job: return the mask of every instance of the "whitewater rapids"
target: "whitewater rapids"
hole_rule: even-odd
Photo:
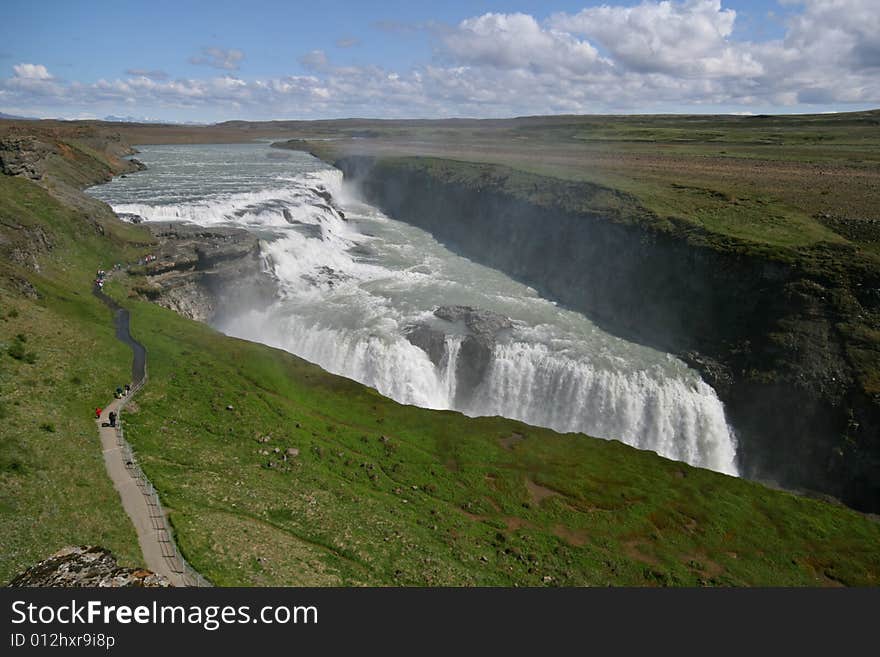
[[[736,476],[736,441],[719,398],[698,373],[673,356],[607,334],[582,315],[561,308],[503,274],[455,255],[424,231],[392,219],[360,201],[338,172],[304,153],[272,151],[265,143],[228,146],[148,146],[138,156],[149,169],[89,190],[119,212],[140,215],[145,221],[186,221],[204,225],[234,225],[259,234],[266,271],[276,279],[282,293],[270,307],[224,306],[211,323],[227,334],[282,348],[337,374],[357,380],[398,401],[433,409],[454,409],[469,415],[499,415],[564,432],[581,432],[622,442],[691,464]],[[461,345],[467,330],[438,320],[433,309],[451,305],[468,306],[511,318],[513,324],[491,344],[491,356],[476,385],[463,390]],[[429,326],[445,333],[442,358],[434,360],[406,337],[412,326]]]

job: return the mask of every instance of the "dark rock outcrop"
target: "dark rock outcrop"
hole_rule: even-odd
[[[320,204],[316,204],[316,206],[329,212],[335,212],[342,220],[346,220],[346,216],[342,210],[338,205],[330,192],[326,188],[320,185],[310,190],[316,195],[325,201],[326,205]]]
[[[132,151],[117,134],[100,132],[85,128],[62,131],[50,129],[31,130],[13,126],[6,129],[0,137],[0,175],[25,179],[42,188],[45,192],[70,210],[70,229],[75,236],[85,236],[91,233],[106,234],[108,226],[115,218],[109,206],[82,193],[82,188],[110,180],[114,174],[137,171],[146,167],[138,161],[124,159]],[[23,220],[14,212],[10,212],[0,220],[0,256],[19,266],[36,271],[40,271],[40,261],[54,249],[58,240],[51,237],[41,228]],[[30,205],[36,214],[42,211],[41,204]]]
[[[118,212],[117,216],[119,219],[128,223],[137,224],[143,223],[144,219],[139,215],[134,213],[130,213]]]
[[[447,334],[443,331],[425,324],[410,325],[403,330],[409,342],[423,350],[427,354],[434,365],[439,367],[443,361],[446,353],[446,340]]]
[[[65,548],[26,570],[11,581],[8,587],[170,587],[171,583],[163,576],[144,569],[121,568],[109,550],[95,546],[76,546]]]
[[[144,223],[159,241],[154,260],[143,265],[147,282],[135,289],[142,295],[159,304],[197,321],[210,321],[220,307],[231,311],[243,304],[254,305],[271,302],[276,292],[274,280],[264,272],[258,237],[244,229],[228,227],[202,227],[191,223]]]
[[[447,349],[446,344],[447,337],[451,335],[461,336],[459,356],[456,366],[456,397],[460,397],[459,402],[469,399],[476,388],[483,379],[492,358],[494,347],[497,340],[514,325],[509,318],[494,312],[467,306],[442,306],[434,309],[434,316],[444,323],[410,325],[405,331],[408,340],[426,352],[435,365],[440,366],[446,356]]]
[[[0,173],[13,176],[22,176],[34,180],[41,180],[44,174],[44,162],[51,154],[57,154],[56,148],[50,143],[33,136],[11,136],[0,140]]]
[[[21,176],[40,182],[48,175],[55,175],[56,181],[71,184],[80,188],[110,179],[115,174],[133,172],[145,169],[145,165],[137,159],[124,159],[132,150],[120,140],[119,134],[100,134],[83,131],[77,137],[77,141],[102,154],[105,159],[100,160],[69,143],[53,137],[51,133],[37,135],[24,133],[20,134],[8,134],[0,138],[0,173],[13,176]]]

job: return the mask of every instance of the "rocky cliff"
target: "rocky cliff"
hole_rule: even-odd
[[[113,237],[118,222],[108,206],[82,193],[85,187],[110,180],[114,175],[140,170],[145,166],[136,160],[124,158],[134,152],[117,134],[99,132],[85,128],[73,128],[65,131],[11,126],[0,131],[0,208],[0,254],[16,267],[40,271],[39,261],[56,248],[59,234],[66,234],[76,241],[97,236]],[[68,221],[51,235],[34,216],[47,209],[51,206],[59,214],[64,214]],[[58,205],[50,205],[46,192]],[[41,194],[34,190],[35,185],[46,193]]]
[[[149,262],[144,263],[138,273],[145,274],[145,282],[134,289],[144,297],[197,321],[210,321],[220,309],[231,311],[240,305],[250,306],[270,302],[276,291],[273,278],[264,273],[258,238],[247,230],[228,227],[201,227],[191,223],[144,223],[157,240],[157,246]]]
[[[412,160],[347,157],[335,162],[349,180],[356,180],[366,198],[393,217],[424,228],[457,252],[503,271],[576,310],[584,312],[611,332],[678,354],[700,370],[721,396],[738,436],[740,467],[747,477],[772,481],[789,488],[822,491],[859,509],[880,510],[880,395],[872,394],[856,361],[858,330],[869,330],[880,305],[880,276],[870,267],[853,264],[844,269],[834,267],[848,255],[829,252],[837,246],[822,245],[809,257],[826,266],[810,267],[793,258],[770,256],[734,243],[720,244],[695,228],[631,216],[637,207],[617,192],[594,185],[539,177],[487,165],[452,163],[439,167]],[[606,211],[596,213],[578,199],[605,199]]]
[[[47,177],[54,178],[55,183],[66,183],[79,188],[109,180],[113,175],[141,170],[145,166],[135,158],[128,159],[124,157],[134,153],[133,149],[124,143],[118,134],[109,134],[83,129],[72,135],[67,133],[63,137],[50,131],[35,134],[31,132],[14,130],[0,137],[0,173],[14,176],[19,175],[35,181],[45,181]]]
[[[74,546],[62,549],[14,578],[8,586],[15,587],[171,587],[170,582],[163,576],[144,569],[121,568],[110,551],[96,546]]]
[[[150,231],[143,233],[144,246],[153,249],[153,258],[143,264],[138,272],[146,275],[146,281],[136,289],[143,296],[193,319],[208,322],[220,307],[234,309],[240,303],[271,299],[275,292],[273,280],[264,275],[257,238],[247,231],[229,228],[204,228],[182,223],[145,224],[137,215],[115,215],[108,205],[83,193],[81,189],[145,168],[138,160],[128,157],[136,152],[117,133],[76,126],[65,129],[13,126],[0,133],[0,174],[35,182],[70,211],[70,224],[64,228],[78,232],[77,237],[91,233],[109,236],[122,226],[118,220],[131,224],[141,224]],[[31,225],[21,213],[0,206],[0,252],[16,265],[39,271],[39,260],[55,248],[53,240],[40,225]]]

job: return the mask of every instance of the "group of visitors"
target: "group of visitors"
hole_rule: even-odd
[[[95,286],[99,289],[103,289],[103,287],[107,279],[108,275],[106,270],[102,269],[98,269],[96,273],[96,278],[94,282]],[[113,271],[120,271],[123,267],[122,263],[115,263],[112,268]]]
[[[114,411],[110,411],[108,415],[108,423],[104,426],[116,427],[116,422],[119,415]],[[100,418],[104,410],[100,407],[96,407],[95,412],[95,416],[96,420]]]
[[[115,391],[114,396],[117,400],[126,397],[131,394],[131,385],[127,383],[123,386],[118,386]],[[111,411],[108,415],[109,427],[116,427],[117,423],[118,415],[115,411]],[[95,419],[97,420],[101,418],[104,409],[100,407],[95,407]]]

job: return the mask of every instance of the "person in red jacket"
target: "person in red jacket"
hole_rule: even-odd
[[[95,419],[100,419],[101,413],[102,413],[102,409],[100,407],[96,407],[95,412]]]

